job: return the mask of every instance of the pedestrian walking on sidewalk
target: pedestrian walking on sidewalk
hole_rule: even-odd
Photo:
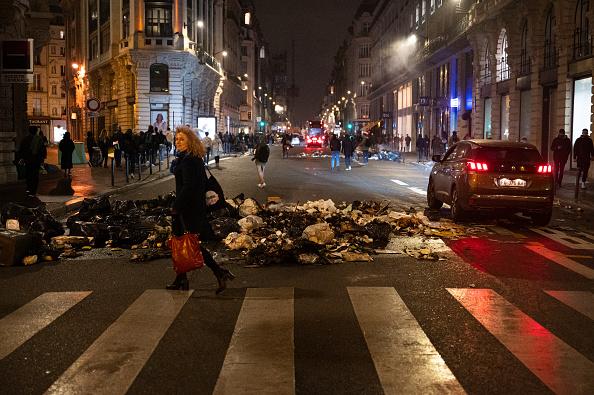
[[[556,184],[559,188],[562,186],[562,182],[565,168],[567,161],[571,152],[571,143],[570,139],[566,135],[564,129],[560,129],[556,138],[552,141],[551,148],[553,152],[554,166],[554,179]]]
[[[331,170],[338,169],[340,165],[341,142],[336,135],[337,134],[332,134],[329,145],[330,146],[331,154]]]
[[[103,167],[107,168],[108,158],[108,152],[110,143],[110,139],[106,129],[102,129],[99,135],[98,142],[99,147],[101,152],[102,158]]]
[[[354,137],[348,134],[344,136],[342,143],[342,150],[345,157],[345,166],[347,171],[351,171],[351,162],[355,147]]]
[[[403,151],[406,152],[410,152],[411,150],[411,141],[412,141],[411,137],[407,134],[406,133],[405,142],[405,146]]]
[[[171,164],[171,173],[175,175],[176,195],[173,211],[173,221],[172,232],[177,236],[181,236],[186,232],[198,234],[201,242],[201,250],[205,263],[212,271],[218,282],[217,295],[226,289],[226,282],[235,278],[230,271],[219,266],[211,254],[202,243],[214,239],[214,234],[206,216],[206,205],[207,177],[204,163],[202,159],[206,153],[203,145],[200,140],[188,126],[181,126],[176,129],[176,137],[177,157]],[[186,272],[177,275],[173,283],[165,287],[170,290],[189,290],[189,282]]]
[[[20,164],[25,166],[26,190],[27,195],[33,196],[37,194],[37,190],[39,182],[39,174],[40,168],[43,158],[43,141],[38,132],[39,128],[36,126],[29,126],[29,135],[25,136],[21,142],[18,154]]]
[[[581,173],[581,188],[586,190],[586,185],[591,159],[594,158],[594,145],[589,135],[588,129],[583,129],[582,134],[576,141],[574,145],[574,157],[576,160],[578,169],[580,169]]]
[[[369,150],[371,146],[371,141],[367,133],[366,132],[363,136],[361,143],[361,149],[363,156],[363,164],[364,166],[368,165]]]
[[[209,136],[209,132],[205,132],[205,136],[202,142],[204,146],[206,151],[205,154],[205,164],[207,165],[209,164],[210,156],[212,148],[212,140]]]
[[[222,133],[220,134],[215,133],[213,138],[211,150],[212,150],[212,154],[215,160],[215,165],[217,169],[220,169],[220,157],[222,153],[223,149],[223,143],[221,137]]]
[[[130,178],[134,179],[135,175],[136,166],[138,165],[138,145],[139,137],[133,134],[132,129],[127,129],[127,130],[123,138],[123,143],[122,148],[125,154],[128,170]]]
[[[255,161],[256,166],[259,178],[259,182],[258,187],[263,189],[266,185],[264,175],[265,168],[270,154],[270,149],[266,143],[263,135],[260,140],[255,149],[255,154],[251,161]]]
[[[123,135],[122,131],[120,127],[119,126],[116,130],[116,131],[112,137],[112,143],[114,150],[114,154],[115,166],[118,168],[122,167],[121,166],[122,150],[122,143]]]
[[[60,162],[61,168],[64,172],[64,176],[67,177],[71,176],[71,170],[73,167],[73,161],[72,156],[75,149],[75,146],[70,136],[70,132],[65,132],[63,138],[60,142],[58,147],[61,154]]]

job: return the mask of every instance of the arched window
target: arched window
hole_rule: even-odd
[[[531,62],[528,49],[528,22],[525,20],[523,24],[521,37],[520,50],[520,75],[525,75],[530,74],[531,70]]]
[[[497,52],[497,81],[502,81],[506,80],[510,78],[510,70],[508,64],[508,54],[507,56],[508,44],[506,29],[502,29],[499,36]]]
[[[589,10],[589,0],[577,0],[574,21],[575,25],[574,34],[574,46],[573,51],[574,59],[585,57],[591,55],[591,44],[589,20],[588,16]]]
[[[168,66],[164,64],[157,63],[150,65],[150,92],[169,92],[169,75]]]
[[[557,66],[557,61],[556,56],[557,52],[555,40],[556,20],[555,21],[554,10],[551,6],[546,17],[545,29],[544,56],[544,68],[549,69],[553,68]]]

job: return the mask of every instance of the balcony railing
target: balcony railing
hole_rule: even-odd
[[[505,55],[498,59],[497,70],[497,81],[504,81],[510,79],[511,77],[510,69],[507,60],[507,55]]]
[[[559,54],[558,50],[554,44],[547,40],[544,46],[544,55],[543,70],[549,70],[558,67],[558,54]]]
[[[521,76],[529,75],[531,72],[531,59],[527,54],[525,50],[523,50],[520,56],[520,64],[519,71],[518,75]]]
[[[574,30],[573,43],[573,59],[576,60],[591,57],[592,55],[592,36],[588,34],[587,30],[585,31],[578,28]]]

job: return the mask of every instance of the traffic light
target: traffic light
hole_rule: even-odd
[[[259,124],[261,128],[264,128],[266,124],[266,122],[262,120]]]
[[[349,130],[350,132],[353,128],[353,125],[350,121],[347,125],[347,127]]]

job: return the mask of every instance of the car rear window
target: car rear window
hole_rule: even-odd
[[[542,162],[542,158],[538,150],[531,148],[527,148],[493,147],[478,147],[472,151],[472,158],[489,162],[511,162],[534,163]]]

